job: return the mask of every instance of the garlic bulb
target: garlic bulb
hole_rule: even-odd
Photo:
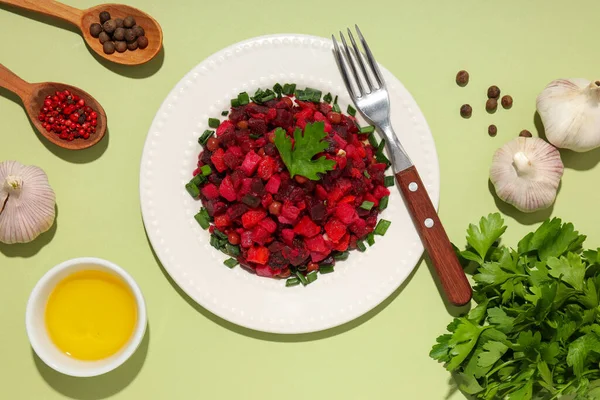
[[[564,169],[558,150],[540,138],[517,137],[496,151],[493,157],[490,173],[490,179],[495,188],[499,198],[524,212],[531,212],[547,208],[554,202],[561,177],[562,177]]]
[[[40,168],[33,166],[26,166],[14,161],[0,162],[0,241],[9,244],[30,242],[42,233],[50,229],[55,219],[55,194],[48,182],[47,176]]]
[[[568,149],[579,152],[584,152],[600,146],[600,81],[591,81],[584,79],[560,79],[552,82],[540,93],[537,99],[537,110],[543,123],[548,141],[557,147]]]

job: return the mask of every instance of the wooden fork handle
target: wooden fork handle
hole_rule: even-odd
[[[5,4],[45,15],[59,18],[78,26],[81,24],[81,20],[83,15],[83,11],[77,8],[52,0],[0,0],[0,4]]]
[[[472,289],[460,264],[449,239],[440,221],[424,185],[415,167],[413,166],[400,172],[395,175],[420,237],[438,275],[448,300],[453,304],[459,306],[466,305],[472,298]]]

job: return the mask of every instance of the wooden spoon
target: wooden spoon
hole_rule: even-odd
[[[0,0],[2,3],[50,16],[59,18],[77,26],[81,31],[88,46],[99,55],[107,60],[124,65],[138,65],[148,62],[157,55],[162,47],[163,36],[161,27],[156,20],[149,15],[136,8],[120,4],[103,4],[84,10],[78,9],[53,0]],[[148,39],[148,46],[144,49],[139,49],[122,53],[105,54],[98,38],[94,38],[90,33],[90,26],[94,23],[100,23],[99,14],[103,11],[108,11],[113,19],[133,16],[137,24],[145,30],[145,35]]]
[[[71,150],[79,150],[91,147],[100,141],[106,133],[107,119],[105,112],[101,105],[90,95],[81,89],[65,84],[52,82],[36,83],[32,84],[23,80],[3,65],[0,63],[0,87],[3,87],[19,96],[32,123],[41,134],[47,139],[58,146]],[[42,124],[38,119],[39,112],[43,106],[46,96],[50,95],[54,95],[56,91],[63,91],[67,90],[85,100],[86,105],[92,108],[98,114],[96,132],[90,135],[88,139],[79,138],[72,141],[63,140],[59,138],[58,134],[46,131]]]

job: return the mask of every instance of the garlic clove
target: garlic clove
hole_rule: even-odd
[[[600,81],[592,81],[579,78],[577,79],[561,79],[551,82],[538,96],[536,106],[544,126],[547,140],[555,146],[579,152],[588,151],[600,146]]]
[[[14,161],[0,162],[0,242],[9,244],[30,242],[42,233],[51,228],[55,218],[55,195],[43,170],[34,166],[26,166]]]
[[[534,138],[518,137],[497,150],[494,155],[490,169],[490,179],[495,188],[497,194],[500,199],[514,206],[522,212],[532,212],[550,207],[555,200],[560,180],[564,171],[564,167],[557,149],[540,138]]]

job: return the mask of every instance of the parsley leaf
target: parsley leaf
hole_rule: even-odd
[[[327,135],[325,131],[323,122],[307,123],[303,132],[298,128],[295,130],[293,140],[287,136],[286,131],[280,128],[275,131],[275,138],[274,142],[279,152],[284,163],[288,169],[291,177],[298,175],[302,176],[311,180],[319,180],[320,178],[318,174],[333,170],[335,166],[335,161],[322,156],[316,160],[312,160],[314,156],[324,151],[329,147],[329,143],[323,140]]]
[[[573,224],[569,223],[563,224],[559,218],[554,218],[544,222],[535,232],[531,233],[521,240],[518,245],[519,253],[523,254],[533,251],[537,251],[539,255],[540,260],[544,261],[550,257],[559,257],[570,250],[572,251],[577,249],[585,239],[585,236],[579,234],[574,228]]]
[[[581,291],[583,290],[585,271],[585,266],[583,265],[579,256],[573,253],[569,253],[566,258],[563,256],[559,259],[555,257],[552,257],[547,260],[548,268],[550,266],[549,275],[561,279],[575,289]]]
[[[504,225],[504,221],[498,212],[493,214],[489,214],[487,218],[483,217],[481,219],[478,226],[471,224],[467,231],[467,241],[470,246],[475,249],[478,255],[468,251],[462,253],[463,257],[482,264],[490,248],[500,237],[506,229]]]
[[[589,333],[572,342],[569,347],[567,357],[567,364],[573,368],[575,375],[579,377],[583,374],[584,366],[584,362],[591,352],[600,352],[600,338],[594,333]]]

